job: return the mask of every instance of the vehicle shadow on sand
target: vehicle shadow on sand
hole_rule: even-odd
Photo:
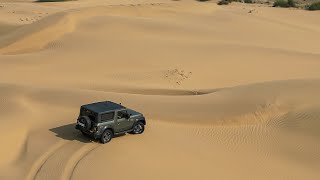
[[[86,136],[82,134],[79,130],[75,129],[75,123],[71,123],[73,124],[69,124],[57,127],[48,130],[50,131],[54,133],[55,133],[56,137],[63,138],[61,139],[72,141],[79,141],[85,143],[90,143],[95,142],[100,143],[98,139],[91,138]],[[117,136],[113,137],[114,138],[120,137],[125,135],[126,134],[115,135]]]

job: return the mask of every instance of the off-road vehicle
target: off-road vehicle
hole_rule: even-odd
[[[107,101],[103,102],[98,102],[90,104],[82,105],[80,109],[80,113],[78,118],[77,123],[75,128],[81,131],[84,135],[92,137],[95,139],[100,139],[100,142],[104,144],[110,141],[114,135],[122,134],[127,133],[136,134],[140,134],[144,132],[144,127],[146,123],[145,117],[140,113],[113,102]]]

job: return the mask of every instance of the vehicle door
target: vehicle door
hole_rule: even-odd
[[[115,123],[115,112],[109,112],[101,114],[101,123],[100,121],[99,126],[106,126],[113,127]]]
[[[120,131],[125,131],[131,129],[133,125],[134,121],[133,121],[128,117],[128,113],[127,110],[119,110],[118,112],[117,110],[117,115],[116,117],[117,121],[117,125]]]

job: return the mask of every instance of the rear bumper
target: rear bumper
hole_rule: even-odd
[[[101,136],[102,135],[97,132],[87,131],[83,131],[81,130],[79,125],[76,125],[75,128],[76,129],[80,131],[88,136],[92,138],[97,139],[101,137]]]
[[[97,139],[101,137],[101,134],[93,133],[88,132],[84,132],[85,134],[92,138]]]

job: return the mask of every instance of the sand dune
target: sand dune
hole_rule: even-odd
[[[31,1],[0,1],[5,6],[0,9],[0,86],[1,142],[0,179],[182,179],[319,179],[320,155],[319,133],[320,125],[320,78],[319,13],[299,10],[271,8],[265,6],[234,3],[229,6],[218,6],[212,2],[203,3],[192,1],[139,1],[123,0],[119,1],[83,0],[59,3],[35,3]],[[119,102],[144,113],[148,121],[145,133],[137,136],[126,135],[115,138],[111,143],[103,145],[82,136],[74,127],[80,105],[91,102],[104,100]]]

